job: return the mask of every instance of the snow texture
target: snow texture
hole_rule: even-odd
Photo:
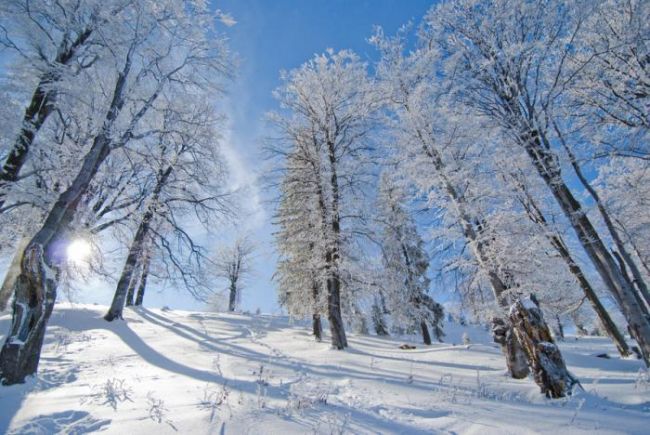
[[[581,381],[584,391],[578,389],[570,399],[546,400],[531,379],[516,380],[506,377],[502,354],[482,327],[445,324],[447,342],[424,347],[413,337],[414,350],[399,350],[404,340],[349,334],[350,349],[344,352],[331,350],[328,342],[315,343],[308,325],[296,324],[280,317],[135,309],[125,309],[125,321],[109,323],[102,319],[106,306],[58,304],[49,325],[39,372],[25,384],[0,388],[0,433],[196,433],[412,433],[566,433],[646,434],[650,413],[650,386],[646,372],[638,360],[616,358],[616,351],[606,338],[569,338],[559,345],[570,369]],[[0,331],[8,330],[10,315],[0,316]],[[461,345],[463,333],[470,338],[471,345]],[[603,352],[612,356],[608,359],[595,357]]]

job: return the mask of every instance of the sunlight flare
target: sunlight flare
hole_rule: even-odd
[[[75,239],[68,245],[67,250],[67,257],[68,261],[77,264],[81,264],[87,261],[90,256],[91,252],[91,246],[89,242],[83,239]]]

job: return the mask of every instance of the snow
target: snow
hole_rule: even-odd
[[[425,347],[413,340],[416,350],[399,350],[406,340],[349,334],[350,348],[344,352],[331,350],[327,341],[314,343],[307,325],[279,317],[145,309],[125,309],[125,321],[107,322],[101,318],[107,308],[100,306],[59,304],[54,311],[48,330],[38,375],[23,385],[0,387],[0,433],[82,433],[99,431],[118,434],[131,433],[369,433],[500,433],[646,433],[650,414],[650,384],[639,360],[619,359],[607,338],[569,338],[560,345],[570,371],[577,376],[584,388],[565,401],[545,399],[531,379],[517,380],[506,378],[504,359],[483,328],[446,324],[447,342]],[[10,314],[0,315],[0,332],[8,331]],[[470,337],[470,345],[461,345],[464,332]],[[594,356],[608,352],[610,360]]]

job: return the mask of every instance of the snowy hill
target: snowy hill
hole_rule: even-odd
[[[569,339],[561,345],[571,371],[579,378],[585,391],[577,391],[571,399],[551,401],[542,397],[531,379],[518,381],[504,377],[504,359],[484,331],[476,328],[467,330],[473,345],[455,345],[467,328],[448,324],[446,343],[405,351],[398,348],[405,341],[350,335],[350,350],[343,352],[331,350],[327,343],[315,343],[304,325],[290,324],[286,318],[153,310],[126,310],[126,322],[106,323],[101,317],[107,308],[87,305],[58,305],[50,323],[38,376],[24,385],[0,388],[0,433],[81,433],[99,431],[109,433],[218,433],[222,434],[257,433],[518,433],[646,433],[650,417],[650,383],[640,375],[640,361],[596,358],[595,353],[616,353],[605,338]],[[0,316],[0,332],[8,329],[9,315]]]

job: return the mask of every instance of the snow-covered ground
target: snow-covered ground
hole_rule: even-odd
[[[140,309],[127,309],[124,322],[107,323],[101,318],[106,307],[59,304],[49,326],[38,375],[23,386],[0,387],[0,433],[81,433],[99,431],[118,434],[153,433],[218,434],[363,433],[513,433],[650,433],[650,382],[640,374],[641,364],[635,360],[619,360],[606,338],[567,339],[561,346],[570,370],[579,378],[584,389],[567,400],[550,400],[542,397],[531,379],[516,381],[504,376],[504,359],[484,330],[448,324],[446,343],[400,351],[401,340],[349,335],[350,349],[344,352],[331,350],[326,343],[315,343],[304,324],[290,324],[286,318]],[[0,316],[0,333],[8,330],[9,314]],[[466,330],[472,342],[469,346],[458,344]],[[613,358],[604,360],[593,355],[607,351]]]

